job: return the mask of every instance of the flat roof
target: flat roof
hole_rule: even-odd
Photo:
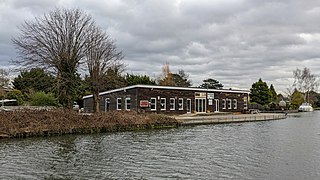
[[[215,92],[219,92],[236,93],[250,93],[250,91],[246,90],[241,90],[223,89],[208,89],[192,87],[184,87],[166,86],[148,85],[131,85],[133,86],[129,86],[112,90],[106,91],[99,93],[99,96],[116,92],[130,89],[139,88],[163,89],[172,90],[179,90],[196,91]],[[94,96],[92,95],[86,95],[88,96],[84,96],[83,99],[91,98]]]
[[[0,100],[0,103],[5,102],[16,102],[18,100],[14,99],[2,99],[4,100]]]

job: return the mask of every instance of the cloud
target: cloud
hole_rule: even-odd
[[[97,24],[107,31],[116,42],[119,49],[123,51],[127,65],[127,72],[145,74],[155,77],[161,74],[161,68],[164,63],[168,62],[172,71],[177,72],[180,68],[190,75],[194,85],[199,85],[203,79],[212,78],[219,80],[226,88],[235,87],[247,89],[260,78],[275,86],[276,90],[284,92],[292,82],[292,71],[298,67],[308,67],[316,74],[320,67],[320,29],[318,21],[320,17],[320,2],[312,0],[288,0],[280,1],[272,0],[268,1],[260,0],[175,0],[133,0],[129,1],[121,0],[67,0],[63,1],[37,0],[5,0],[0,2],[0,23],[4,25],[0,30],[0,66],[9,64],[8,60],[15,58],[16,53],[10,39],[19,33],[17,27],[25,20],[32,20],[34,16],[40,16],[44,13],[57,7],[80,8],[92,15]]]

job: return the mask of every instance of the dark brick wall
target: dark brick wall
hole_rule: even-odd
[[[122,110],[125,110],[125,98],[130,97],[131,99],[131,110],[137,111],[148,112],[162,113],[169,114],[180,114],[187,113],[187,99],[191,99],[191,112],[195,112],[195,92],[206,92],[206,89],[202,90],[200,89],[196,91],[184,90],[157,89],[157,88],[136,88],[127,90],[115,92],[101,96],[100,107],[100,111],[105,111],[105,99],[109,98],[110,105],[109,110],[117,110],[117,98],[121,98]],[[205,100],[207,108],[207,112],[213,112],[216,110],[216,106],[215,99],[219,99],[219,112],[242,112],[244,108],[244,103],[243,98],[248,95],[247,93],[223,92],[214,92],[214,98],[212,101],[212,105],[209,105],[209,101],[206,97]],[[150,106],[143,108],[139,106],[140,100],[147,100],[150,102],[151,98],[156,98],[156,110],[152,112]],[[88,98],[84,100],[84,107],[86,112],[92,112],[93,108],[92,98]],[[222,105],[223,101],[224,98],[228,103],[228,99],[231,99],[232,104],[230,109],[228,109],[228,104],[226,104],[226,108],[224,110]],[[160,105],[161,98],[166,98],[166,110],[161,110],[161,103]],[[170,98],[175,98],[175,110],[170,110]],[[183,110],[179,110],[178,102],[179,98],[183,98]],[[235,98],[237,101],[237,109],[234,109],[234,102]]]
[[[153,112],[171,114],[180,114],[187,113],[187,107],[186,102],[188,98],[190,99],[194,99],[194,92],[192,91],[178,90],[155,89],[140,88],[138,91],[138,97],[139,101],[142,100],[149,100],[149,102],[151,98],[156,98],[156,111],[151,111],[151,107],[143,109],[147,112]],[[161,106],[160,101],[161,103],[161,98],[166,98],[166,110],[161,110]],[[170,98],[174,98],[175,100],[175,109],[177,110],[170,110]],[[179,98],[183,98],[183,110],[178,110],[178,100]],[[195,105],[193,100],[192,103],[191,107]]]

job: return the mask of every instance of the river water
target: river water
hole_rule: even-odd
[[[71,135],[58,137],[0,140],[0,179],[282,179],[298,180],[315,179],[320,179],[320,110],[310,113],[300,113],[296,115],[289,115],[288,119],[273,121],[226,124],[194,126],[169,129],[87,135]]]

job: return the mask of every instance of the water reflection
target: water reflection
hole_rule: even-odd
[[[302,113],[289,117],[285,120],[249,123],[210,125],[146,131],[88,135],[84,135],[43,138],[32,138],[20,140],[0,140],[0,179],[104,179],[109,178],[122,179],[126,178],[139,179],[161,178],[186,179],[290,179],[316,179],[320,174],[319,168],[320,162],[320,143],[319,124],[320,112]]]

